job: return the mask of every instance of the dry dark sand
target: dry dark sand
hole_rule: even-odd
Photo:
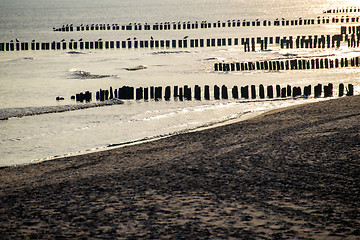
[[[249,120],[208,130],[184,134],[142,144],[101,152],[50,161],[32,165],[0,169],[0,239],[38,238],[56,239],[200,239],[360,239],[360,96],[323,102],[277,111]]]

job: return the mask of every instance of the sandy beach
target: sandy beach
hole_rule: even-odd
[[[34,164],[0,169],[0,239],[360,239],[360,96],[355,96],[273,111],[248,120],[202,131],[192,132],[145,143]]]

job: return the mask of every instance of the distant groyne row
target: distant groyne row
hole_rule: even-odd
[[[326,14],[333,13],[353,13],[360,12],[360,7],[348,7],[344,8],[338,8],[328,9],[324,11],[322,12],[324,13],[328,13]]]
[[[244,51],[267,50],[269,45],[277,45],[281,48],[336,48],[340,47],[341,42],[347,42],[348,47],[359,47],[360,43],[360,26],[348,26],[351,31],[347,31],[348,27],[341,27],[341,34],[333,35],[314,35],[304,36],[270,37],[236,38],[221,38],[191,39],[187,38],[181,39],[177,39],[157,40],[153,39],[149,40],[129,39],[125,40],[109,41],[100,39],[96,41],[84,41],[81,39],[77,41],[72,40],[68,42],[64,40],[60,41],[44,42],[40,42],[32,41],[31,43],[18,41],[14,42],[0,43],[0,51],[26,51],[30,50],[34,51],[45,50],[80,50],[103,49],[127,49],[150,48],[154,48],[158,49],[165,48],[186,48],[235,46],[244,45]]]
[[[123,25],[115,23],[109,24],[83,24],[75,26],[72,24],[67,24],[60,27],[54,27],[52,31],[59,32],[88,31],[145,31],[180,30],[203,29],[220,28],[251,27],[257,27],[264,26],[262,27],[275,26],[296,26],[309,25],[322,24],[345,23],[360,23],[360,17],[356,16],[338,16],[328,17],[320,16],[316,18],[300,18],[291,20],[283,18],[274,20],[259,20],[259,19],[248,21],[250,20],[238,20],[234,19],[232,20],[212,22],[202,21],[165,22],[151,24],[145,23],[130,23]]]
[[[164,87],[160,86],[140,87],[136,88],[128,86],[113,89],[111,86],[109,90],[100,89],[100,90],[96,92],[95,99],[98,101],[105,101],[113,99],[130,100],[153,100],[158,101],[163,99],[168,102],[172,97],[175,101],[193,100],[216,100],[233,98],[234,99],[262,99],[285,98],[308,97],[312,94],[315,98],[322,97],[332,97],[334,93],[333,84],[329,83],[328,85],[319,84],[314,87],[313,93],[311,85],[306,86],[302,89],[301,87],[288,85],[284,87],[277,85],[275,87],[271,85],[265,87],[265,86],[261,84],[257,87],[254,85],[240,86],[242,87],[234,86],[231,89],[224,85],[220,87],[216,85],[213,86],[212,96],[211,97],[210,86],[206,84],[202,89],[199,85],[195,85],[193,89],[187,85],[182,86],[168,86]],[[91,102],[93,98],[91,91],[85,91],[72,96],[73,99],[79,102]],[[341,83],[338,88],[338,96],[341,97],[345,95],[350,96],[354,95],[354,88],[352,84],[350,84],[346,87]]]
[[[321,69],[328,69],[350,67],[360,67],[360,57],[349,58],[329,58],[295,59],[278,60],[262,61],[246,62],[224,63],[214,63],[214,71],[226,72],[233,71],[253,71],[266,70],[270,71],[283,70],[298,70]]]

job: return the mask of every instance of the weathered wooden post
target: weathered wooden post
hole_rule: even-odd
[[[241,87],[241,98],[248,99],[249,97],[249,87],[247,86],[243,87]]]
[[[352,84],[348,84],[348,88],[346,88],[347,91],[346,96],[353,96],[354,94],[354,89]]]
[[[227,87],[224,85],[222,85],[221,94],[222,92],[222,99],[228,99],[228,94]]]
[[[304,89],[304,95],[307,97],[311,95],[311,85],[307,85],[309,86],[305,86]]]
[[[91,102],[92,100],[92,93],[90,91],[86,91],[84,95],[85,101],[87,102]]]
[[[300,95],[301,95],[301,87],[299,90],[299,87],[294,86],[293,89],[292,94],[293,98],[295,98]]]
[[[238,99],[239,97],[238,91],[238,87],[236,86],[235,85],[232,89],[232,95],[233,99]]]
[[[259,86],[259,93],[260,99],[264,99],[265,98],[264,87],[261,83]]]
[[[267,86],[267,97],[271,99],[273,98],[273,86],[271,85],[269,86]]]
[[[322,86],[323,85],[319,84],[315,86],[314,89],[314,97],[317,98],[321,96],[322,90]]]
[[[341,97],[344,95],[344,85],[345,84],[341,83],[339,85],[339,92],[338,96]]]
[[[179,89],[179,100],[182,101],[183,101],[183,95],[184,97],[183,93],[183,89],[181,86]]]
[[[210,90],[208,85],[205,85],[205,89],[204,96],[205,100],[210,100]]]
[[[169,101],[171,96],[171,90],[170,86],[166,86],[168,87],[165,87],[165,96],[164,97],[165,101]]]
[[[333,95],[333,85],[334,84],[330,83],[326,86],[325,84],[324,87],[324,97],[332,97]]]
[[[290,85],[287,85],[287,97],[291,97],[292,94],[291,87]]]
[[[154,99],[155,98],[155,94],[154,87],[152,86],[150,86],[150,99]]]
[[[162,87],[155,87],[155,101],[161,100],[162,98]]]
[[[185,100],[190,100],[188,101],[192,100],[191,88],[186,85],[184,87],[184,94]]]
[[[276,96],[277,98],[281,97],[281,89],[280,85],[276,85]]]
[[[255,85],[251,85],[251,98],[254,99],[256,98],[256,86]]]
[[[214,98],[215,100],[219,100],[220,98],[220,88],[216,85],[214,85]]]
[[[195,93],[195,99],[197,100],[201,100],[201,90],[200,86],[196,85],[195,86],[195,91],[194,89]]]
[[[136,89],[136,100],[140,100],[143,99],[143,88],[141,87],[137,88]]]
[[[251,48],[252,46],[252,51],[255,51],[255,38],[252,38],[251,41],[251,46],[252,44]]]
[[[81,93],[76,94],[76,101],[79,102],[83,102],[84,99],[82,91]]]
[[[223,71],[223,63],[219,63],[218,66],[219,71]]]
[[[113,99],[114,98],[113,91],[112,87],[110,85],[110,94],[109,99]]]
[[[178,86],[174,86],[174,90],[173,97],[174,95],[174,100],[177,100],[179,96],[179,93]]]
[[[100,90],[100,101],[105,101],[105,91],[101,89]]]

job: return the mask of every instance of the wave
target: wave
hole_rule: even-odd
[[[211,57],[203,59],[205,61],[219,60],[219,58],[214,57]]]
[[[158,52],[153,52],[150,54],[155,55],[160,55],[173,54],[177,54],[188,53],[192,53],[189,51],[156,51]]]
[[[147,69],[147,66],[145,65],[140,65],[135,67],[129,68],[125,68],[125,70],[130,71],[135,71],[140,70]]]
[[[118,99],[113,99],[108,101],[92,103],[76,104],[72,105],[54,106],[33,107],[17,108],[12,108],[0,109],[0,120],[8,120],[12,118],[18,118],[27,116],[31,116],[44,114],[51,113],[57,113],[61,112],[79,110],[89,108],[99,107],[106,106],[121,104],[124,102]]]
[[[37,58],[33,57],[25,57],[22,59],[27,60],[35,60]]]
[[[81,70],[72,69],[70,70],[71,74],[71,78],[74,79],[97,79],[111,77],[117,77],[117,75],[99,74],[93,74],[89,72]]]
[[[70,51],[65,53],[68,53],[66,54],[75,55],[80,55],[85,54],[85,53],[77,51]]]

